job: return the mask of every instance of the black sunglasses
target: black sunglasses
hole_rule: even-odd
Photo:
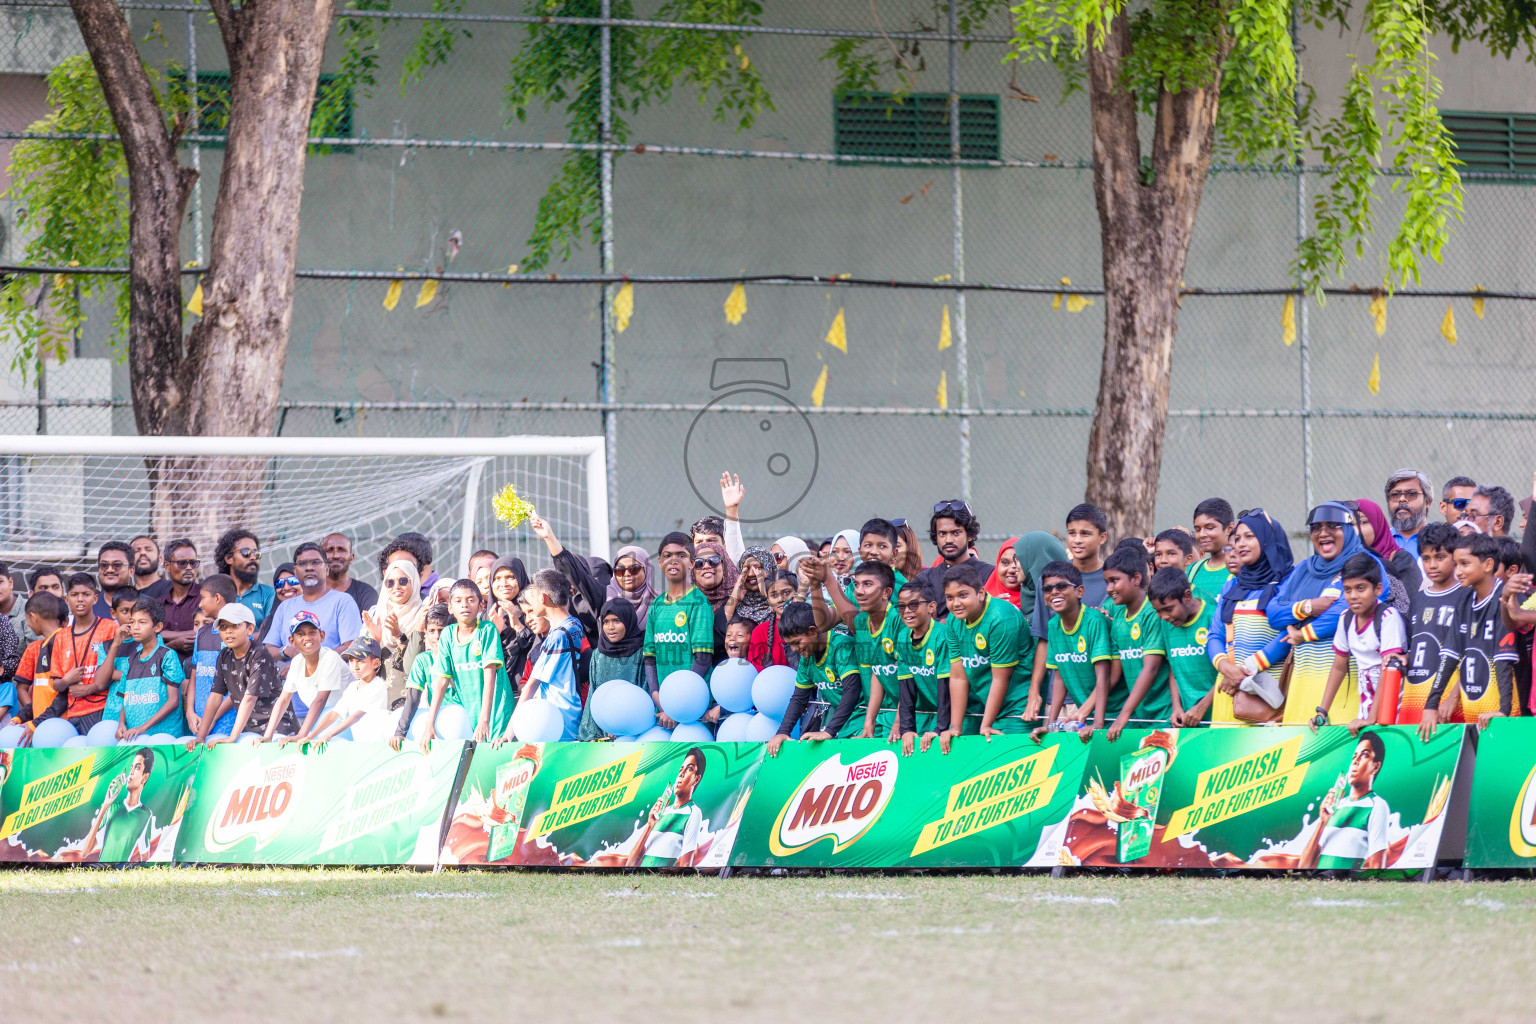
[[[911,609],[916,609],[927,602],[920,600],[911,600],[913,601],[898,602],[897,607],[899,611],[903,611]]]
[[[1243,510],[1238,513],[1237,518],[1239,521],[1252,515],[1261,515],[1267,517],[1267,512],[1262,506]]]
[[[1451,499],[1450,503],[1455,510],[1460,511],[1464,511],[1470,503],[1471,497],[1466,498],[1459,498]]]
[[[905,517],[900,518],[895,518],[888,521],[898,529],[900,529],[906,526],[908,521]]]
[[[722,561],[721,557],[717,555],[709,555],[705,556],[696,557],[693,564],[695,569],[701,568],[707,566],[719,566]]]
[[[933,513],[936,517],[952,513],[964,513],[969,515],[971,511],[967,503],[963,500],[953,499],[934,504]]]
[[[1047,594],[1074,589],[1074,585],[1069,582],[1061,581],[1053,584],[1043,585],[1040,588],[1040,593]]]

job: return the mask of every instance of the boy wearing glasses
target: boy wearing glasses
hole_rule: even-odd
[[[642,662],[645,684],[657,705],[660,725],[670,729],[675,723],[660,710],[659,685],[671,672],[689,669],[706,678],[713,662],[715,612],[705,595],[691,581],[695,561],[693,544],[686,535],[674,531],[663,538],[657,555],[665,588],[664,592],[651,603],[646,620],[645,640],[642,649]]]
[[[935,622],[936,602],[917,580],[911,580],[899,590],[896,607],[903,625],[896,642],[898,662],[897,676],[899,691],[897,727],[904,755],[910,755],[919,736],[925,752],[937,736],[940,722],[948,723],[950,719],[949,679],[953,657],[949,630]]]
[[[1108,689],[1112,656],[1108,618],[1083,602],[1084,589],[1080,572],[1073,564],[1054,560],[1040,571],[1039,597],[1052,610],[1047,645],[1047,660],[1056,673],[1045,724],[1032,731],[1036,738],[1051,729],[1076,729],[1085,744],[1096,730],[1103,728],[1106,713],[1118,716],[1126,695],[1123,685],[1112,694]],[[1031,704],[1037,704],[1039,694],[1031,692]],[[1070,701],[1076,709],[1066,713],[1064,706]]]

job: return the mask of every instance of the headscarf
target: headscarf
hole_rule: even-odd
[[[1020,610],[1027,616],[1033,613],[1037,598],[1040,573],[1046,565],[1053,561],[1068,561],[1069,557],[1061,542],[1052,534],[1042,531],[1032,531],[1019,538],[1015,550],[1023,571],[1019,601]]]
[[[988,578],[983,588],[988,594],[1002,599],[1019,608],[1022,590],[1010,590],[1003,582],[1000,571],[994,571]],[[999,549],[996,561],[1000,569],[1001,557],[1003,553],[1011,549],[1015,549],[1020,537],[1012,537],[1003,542]],[[1021,588],[1024,581],[1021,576]]]
[[[613,576],[612,567],[605,559],[595,555],[588,557],[587,562],[593,577],[599,588],[606,589]]]
[[[722,580],[714,586],[707,589],[698,587],[716,611],[721,609],[733,590],[739,573],[735,565],[723,546],[712,541],[705,541],[695,546],[695,557],[706,550],[721,557]]]
[[[1290,603],[1318,597],[1339,574],[1347,560],[1357,554],[1369,554],[1376,558],[1365,546],[1353,524],[1348,522],[1342,524],[1344,538],[1339,552],[1332,559],[1325,559],[1316,553],[1298,563],[1282,589],[1284,594]],[[1348,507],[1336,502],[1326,502],[1317,507],[1333,507],[1349,514]],[[1383,566],[1383,578],[1388,574]]]
[[[831,575],[837,579],[839,587],[846,590],[851,584],[853,576],[853,568],[859,564],[860,560],[859,556],[860,538],[857,530],[846,529],[838,532],[831,538],[834,548],[837,540],[842,538],[848,545],[854,557],[848,573],[839,574],[832,571]]]
[[[604,609],[608,606],[606,602],[616,598],[623,599],[634,605],[638,622],[641,627],[645,626],[649,608],[652,600],[659,595],[652,582],[652,569],[648,553],[642,547],[631,545],[620,548],[614,559],[615,564],[624,557],[632,557],[642,569],[643,581],[638,589],[631,591],[624,590],[619,584],[617,575],[612,576],[606,587],[606,598]]]
[[[1291,573],[1294,562],[1289,540],[1282,526],[1261,509],[1241,518],[1238,523],[1247,525],[1260,544],[1260,556],[1254,563],[1242,565],[1234,580],[1226,590],[1220,608],[1221,618],[1224,623],[1231,624],[1236,604],[1254,590],[1260,590],[1273,584],[1282,584]]]
[[[784,567],[786,568],[795,555],[810,554],[810,548],[801,538],[793,536],[783,536],[774,542],[775,546],[779,547],[785,557]]]
[[[297,577],[297,572],[295,564],[291,562],[285,562],[278,565],[274,570],[272,580],[272,585],[276,591],[278,588],[277,581],[286,574],[290,574]]]
[[[517,556],[501,556],[492,564],[490,580],[493,587],[496,575],[500,570],[505,569],[511,571],[519,586],[519,595],[529,587],[530,579],[523,562]]]
[[[393,647],[404,637],[414,630],[423,602],[419,591],[420,581],[419,572],[409,560],[402,559],[386,567],[385,577],[396,568],[404,572],[408,580],[407,599],[404,603],[391,600],[392,592],[389,588],[381,585],[378,599],[369,616],[369,633],[384,646]],[[391,610],[396,616],[396,627],[392,630],[385,625],[387,617]]]
[[[639,652],[644,642],[645,636],[638,619],[635,604],[623,596],[606,600],[599,615],[598,648],[599,653],[617,659],[628,658]],[[625,636],[615,643],[610,642],[602,628],[603,621],[610,615],[618,618],[625,626]]]
[[[1357,500],[1361,515],[1373,526],[1374,539],[1369,548],[1385,563],[1390,560],[1401,549],[1396,543],[1386,516],[1378,504],[1368,499]]]
[[[756,588],[744,587],[742,596],[736,607],[736,614],[758,623],[765,622],[773,613],[764,594]],[[739,564],[743,566],[748,558],[757,561],[765,589],[778,570],[770,550],[759,546],[751,546],[743,550]]]

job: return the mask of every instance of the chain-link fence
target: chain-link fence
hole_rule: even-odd
[[[1086,98],[1062,100],[1054,71],[1009,64],[1005,13],[956,37],[943,1],[872,5],[771,3],[741,45],[774,102],[746,131],[719,122],[687,92],[629,114],[629,143],[598,148],[612,183],[600,196],[601,239],[537,273],[522,272],[541,199],[573,148],[563,109],[507,115],[508,60],[526,41],[530,19],[488,2],[466,4],[460,16],[398,13],[383,35],[378,89],[354,97],[345,144],[308,161],[300,266],[279,433],[453,437],[504,433],[607,434],[614,527],[650,540],[717,505],[720,470],[742,475],[749,535],[823,535],[876,514],[922,518],[933,500],[969,496],[989,537],[1053,527],[1084,492],[1084,456],[1102,355],[1099,246]],[[1158,509],[1158,525],[1187,521],[1196,501],[1218,492],[1238,506],[1265,505],[1294,527],[1316,499],[1377,496],[1388,471],[1416,465],[1438,482],[1459,473],[1524,492],[1535,380],[1523,347],[1536,306],[1522,288],[1536,249],[1536,198],[1519,179],[1467,179],[1465,219],[1419,286],[1386,299],[1383,332],[1371,307],[1386,241],[1380,237],[1325,306],[1294,294],[1293,255],[1324,172],[1219,167],[1208,181],[1185,277]],[[912,93],[938,96],[941,128],[962,96],[996,117],[960,127],[993,150],[956,160],[891,127],[865,153],[839,104],[829,47],[848,34],[903,55]],[[41,75],[81,47],[66,7],[42,1],[0,6],[0,126],[10,147],[46,112]],[[113,363],[91,387],[14,376],[0,411],[4,432],[133,432],[126,367]],[[207,8],[126,0],[147,63],[214,83],[227,66]],[[201,261],[223,154],[210,135],[185,144],[203,174],[184,237],[185,258]],[[398,78],[422,25],[432,20],[458,35],[452,57],[401,89]],[[110,323],[104,314],[86,323],[77,355],[110,358]],[[1303,66],[1323,65],[1344,44],[1303,33]],[[592,18],[575,27],[606,38],[658,29]],[[1392,231],[1399,202],[1383,188],[1377,230]],[[733,324],[724,307],[744,279],[745,313]],[[4,261],[19,264],[26,240],[10,231]],[[1442,67],[1493,59],[1443,53]]]

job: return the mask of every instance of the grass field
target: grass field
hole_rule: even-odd
[[[913,877],[703,878],[692,876],[310,870],[36,870],[0,872],[0,1021],[638,1020],[811,1020],[1308,1021],[1531,1020],[1536,1013],[1530,958],[1536,950],[1536,882],[1413,883],[1154,877]]]

